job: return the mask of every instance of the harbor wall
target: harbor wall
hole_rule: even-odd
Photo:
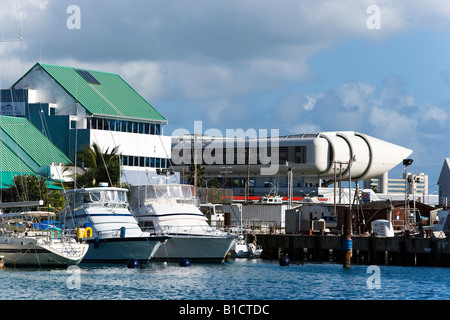
[[[421,266],[450,267],[450,239],[437,238],[393,237],[388,238],[369,236],[352,236],[352,258],[351,262],[355,264],[366,264],[410,266]],[[316,262],[343,262],[344,256],[344,251],[342,245],[343,236],[325,235],[268,234],[257,234],[247,236],[252,237],[256,237],[256,242],[263,247],[263,259],[278,259],[283,255],[288,255],[291,261],[296,262],[303,262],[307,261]]]

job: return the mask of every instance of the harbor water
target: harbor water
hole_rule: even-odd
[[[450,300],[450,268],[382,266],[354,265],[347,269],[340,264],[332,263],[316,264],[312,263],[298,264],[291,263],[287,266],[280,266],[278,261],[237,259],[223,264],[192,264],[185,268],[176,263],[151,262],[138,269],[133,269],[121,264],[81,264],[64,269],[51,269],[5,268],[0,271],[0,282],[2,286],[0,293],[0,299],[5,300]]]

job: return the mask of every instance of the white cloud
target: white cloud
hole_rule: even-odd
[[[309,111],[310,111],[314,108],[316,101],[316,99],[307,95],[305,95],[307,99],[307,101],[303,106],[304,110]]]
[[[291,134],[311,133],[313,133],[323,131],[318,124],[306,123],[301,123],[297,125],[296,125],[291,128],[290,128],[288,132]]]
[[[443,125],[447,122],[448,118],[448,112],[442,108],[441,108],[431,105],[427,103],[422,105],[419,108],[419,112],[420,118],[426,121],[436,121]]]

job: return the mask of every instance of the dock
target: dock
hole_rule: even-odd
[[[389,237],[363,236],[352,236],[352,264],[383,265],[414,266],[441,267],[450,267],[450,238],[428,238],[407,236]],[[310,235],[288,234],[255,234],[256,242],[263,247],[263,259],[277,259],[286,254],[292,262],[334,262],[338,263],[344,261],[344,250],[342,246],[342,236],[336,235]]]

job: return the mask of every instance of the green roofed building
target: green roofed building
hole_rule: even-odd
[[[46,136],[33,125],[25,118],[6,116],[0,116],[0,188],[7,188],[12,182],[15,175],[39,174],[51,180],[62,180],[62,169],[64,165],[71,163],[70,159],[60,150],[48,140]]]
[[[171,154],[171,138],[163,135],[163,128],[167,123],[166,119],[125,81],[117,74],[99,71],[40,63],[36,64],[9,88],[1,91],[1,114],[10,116],[26,118],[39,130],[45,133],[49,140],[57,146],[73,162],[76,153],[82,146],[96,143],[106,150],[118,146],[121,154],[123,172],[122,181],[132,184],[150,183],[152,177],[159,177],[158,173],[168,171]]]

